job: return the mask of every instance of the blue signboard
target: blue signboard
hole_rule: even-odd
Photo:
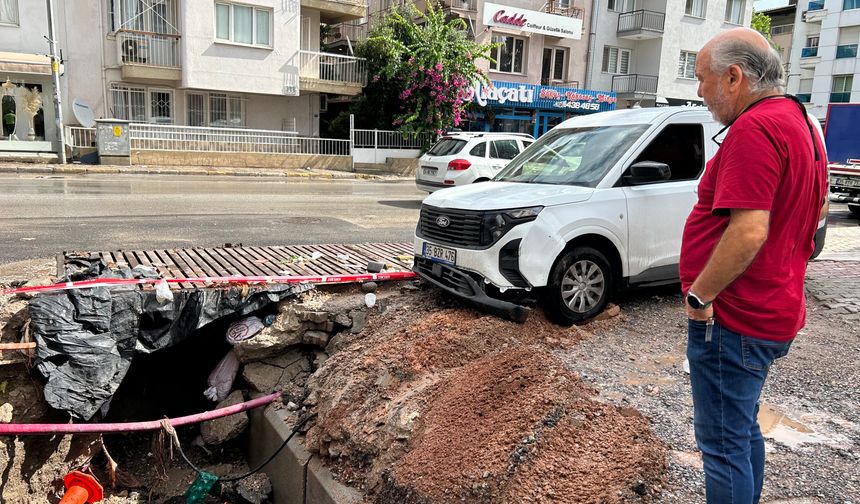
[[[588,113],[615,110],[617,99],[616,93],[609,91],[601,91],[583,90],[553,86],[547,86],[499,81],[491,81],[491,87],[478,82],[473,85],[469,98],[481,106],[499,106],[546,110],[555,110],[559,112]]]

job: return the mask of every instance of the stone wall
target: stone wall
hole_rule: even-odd
[[[281,154],[197,152],[157,151],[133,150],[131,156],[131,165],[185,166],[239,167],[258,168],[292,168],[296,169],[307,168],[348,171],[352,170],[352,158],[347,156]]]

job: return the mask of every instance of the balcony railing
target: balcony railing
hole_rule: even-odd
[[[808,5],[808,11],[824,10],[824,1],[810,1]]]
[[[772,26],[770,30],[771,36],[774,36],[793,33],[793,25],[782,25]]]
[[[847,103],[850,101],[850,97],[851,93],[849,92],[831,92],[829,101],[832,103]]]
[[[630,74],[628,75],[615,75],[612,79],[612,90],[618,94],[631,93],[656,94],[657,88],[658,77],[649,75]]]
[[[642,30],[647,30],[661,32],[664,30],[665,13],[646,10],[636,10],[619,14],[617,29],[618,33]]]
[[[366,59],[336,54],[300,50],[299,54],[300,58],[300,77],[347,84],[366,85],[367,79]]]
[[[476,12],[477,10],[477,0],[443,0],[442,4],[444,8],[449,9]]]
[[[326,37],[325,42],[329,44],[343,40],[348,40],[353,43],[367,39],[368,27],[367,23],[341,23],[333,26],[330,35]]]
[[[837,46],[836,55],[836,59],[845,58],[853,58],[857,57],[858,44],[849,44],[847,45],[843,45]]]
[[[810,103],[811,101],[811,93],[798,93],[794,96],[802,103]]]
[[[804,47],[801,52],[801,58],[807,58],[816,57],[818,54],[818,47]]]
[[[171,34],[160,34],[129,30],[119,30],[116,35],[120,61],[125,64],[132,64],[156,67],[179,68],[181,64],[180,49],[180,36]]]
[[[575,18],[576,19],[584,19],[584,9],[580,7],[576,7],[570,4],[570,2],[564,4],[551,0],[546,5],[545,12],[552,14]]]

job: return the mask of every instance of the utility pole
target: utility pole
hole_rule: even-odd
[[[48,28],[48,38],[51,62],[51,68],[54,90],[53,94],[56,117],[56,126],[58,133],[59,146],[58,155],[60,164],[66,164],[65,141],[65,137],[60,86],[59,75],[59,69],[60,61],[58,56],[55,37],[54,22],[53,0],[47,0]]]

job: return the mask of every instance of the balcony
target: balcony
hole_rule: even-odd
[[[658,38],[662,37],[664,29],[665,13],[645,10],[638,10],[619,14],[617,28],[617,37],[635,40],[640,40]]]
[[[367,7],[364,0],[301,0],[300,4],[302,8],[314,9],[320,11],[320,22],[327,24],[335,24],[359,19],[366,16],[367,12]]]
[[[850,101],[850,97],[851,93],[849,92],[830,92],[829,103],[847,103]]]
[[[824,1],[819,0],[817,1],[810,1],[808,4],[808,9],[802,12],[802,20],[805,22],[821,22],[827,15],[827,11],[824,7]]]
[[[118,59],[122,65],[122,79],[149,79],[173,81],[181,80],[180,36],[175,34],[167,34],[146,32],[135,30],[121,29],[116,32]]]
[[[300,90],[304,91],[356,96],[360,93],[367,80],[366,59],[331,53],[325,53],[301,50],[299,54],[299,66]]]
[[[770,32],[772,36],[787,35],[793,33],[793,25],[782,25],[772,26]]]
[[[477,12],[477,0],[442,0],[442,6],[447,11],[452,11],[456,13],[464,13]]]
[[[616,93],[621,99],[641,98],[645,95],[656,95],[657,90],[658,76],[634,74],[627,75],[615,75],[612,79],[612,91]]]
[[[856,58],[857,54],[858,44],[850,44],[848,45],[843,45],[837,46],[836,53],[836,59],[847,58]]]
[[[322,42],[326,45],[330,45],[345,44],[347,40],[354,46],[357,42],[366,40],[368,35],[368,27],[367,23],[341,23],[331,27],[330,32]]]
[[[818,55],[818,47],[804,47],[801,51],[801,58],[799,62],[799,66],[804,69],[814,69],[817,64],[822,60]]]
[[[584,9],[582,8],[573,6],[570,0],[563,2],[556,0],[549,0],[546,4],[544,10],[546,13],[579,19],[584,19]]]
[[[802,103],[810,103],[811,101],[811,93],[798,93],[794,96]]]

